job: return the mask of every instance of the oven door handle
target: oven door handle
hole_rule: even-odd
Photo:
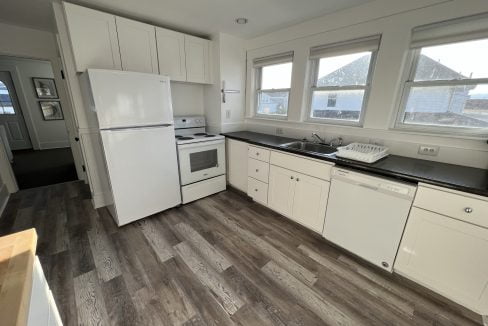
[[[214,145],[218,145],[224,143],[225,140],[223,139],[219,139],[221,140],[209,141],[205,141],[192,143],[184,144],[178,144],[178,148],[182,149],[186,149],[200,147],[206,147]]]

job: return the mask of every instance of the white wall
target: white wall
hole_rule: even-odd
[[[301,138],[306,136],[310,137],[311,132],[317,132],[328,140],[339,135],[344,137],[347,142],[356,141],[382,143],[391,148],[392,153],[402,155],[488,169],[488,147],[485,139],[470,139],[448,135],[430,135],[401,131],[392,129],[403,85],[404,71],[408,69],[407,58],[412,27],[482,12],[488,11],[488,2],[481,0],[455,0],[451,1],[431,0],[400,1],[378,0],[362,6],[322,17],[247,41],[247,68],[246,129],[273,134],[281,127],[285,136]],[[328,125],[304,122],[304,118],[308,111],[308,61],[309,49],[313,46],[349,40],[382,33],[382,40],[373,77],[372,85],[363,128]],[[251,64],[253,58],[274,54],[294,50],[294,62],[288,121],[265,120],[253,117],[254,82],[254,71]],[[423,156],[417,153],[419,144],[427,144],[440,146],[439,155],[435,157]]]
[[[42,59],[47,59],[55,57],[58,57],[58,54],[56,42],[54,34],[44,31],[28,28],[2,23],[0,21],[0,30],[2,33],[2,40],[0,43],[0,54],[19,56]]]
[[[14,80],[15,87],[22,111],[34,149],[43,149],[69,147],[69,143],[65,120],[61,120],[45,121],[42,116],[32,79],[32,77],[49,78],[54,78],[52,67],[50,61],[27,59],[3,56],[0,56],[0,70],[5,70],[9,68],[11,74]]]
[[[204,115],[204,85],[184,83],[171,82],[171,91],[172,95],[173,111],[175,116],[182,115]]]

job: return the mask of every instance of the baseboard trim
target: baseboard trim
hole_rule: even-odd
[[[0,190],[0,218],[2,218],[3,214],[8,202],[10,195],[7,188],[5,184],[3,184],[1,189]]]

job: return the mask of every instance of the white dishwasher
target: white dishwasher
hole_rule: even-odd
[[[333,168],[332,173],[330,190],[323,233],[325,238],[343,248],[376,265],[392,273],[393,265],[416,190],[416,185],[402,183],[351,171],[339,168]]]

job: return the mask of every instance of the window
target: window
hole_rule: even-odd
[[[257,84],[256,115],[280,118],[285,118],[288,114],[288,107],[291,84],[293,53],[286,53],[275,56],[257,59],[253,61],[256,70]]]
[[[360,125],[369,89],[372,68],[379,43],[379,37],[375,36],[370,38],[325,46],[311,48],[312,70],[312,79],[309,120],[340,124]]]
[[[1,80],[0,83],[0,114],[5,115],[14,115],[15,113],[12,101],[12,99],[6,86]]]
[[[488,125],[488,67],[486,63],[488,56],[488,15],[481,15],[476,17],[468,17],[445,22],[418,27],[413,30],[411,47],[412,67],[405,83],[400,110],[397,120],[397,127],[437,132],[473,133],[486,132]]]

